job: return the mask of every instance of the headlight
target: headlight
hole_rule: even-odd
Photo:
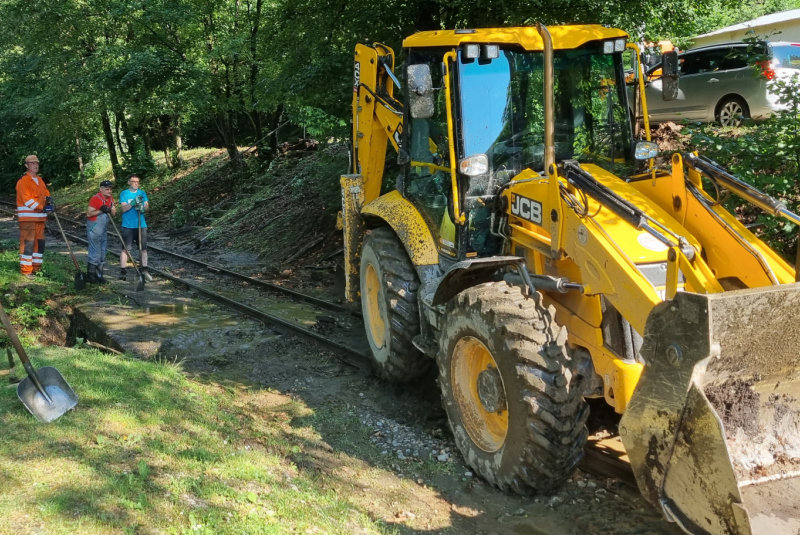
[[[459,163],[459,167],[461,174],[468,176],[478,176],[488,172],[488,159],[486,154],[476,154],[463,159]]]
[[[614,52],[614,42],[612,41],[607,41],[603,42],[603,53],[606,54],[610,54]]]
[[[480,44],[475,44],[470,43],[468,44],[462,45],[462,52],[463,56],[467,59],[475,59],[479,58],[480,54]]]
[[[614,51],[617,52],[621,52],[625,51],[626,43],[625,39],[618,39],[614,41]]]
[[[495,59],[499,57],[499,45],[484,45],[484,59]]]

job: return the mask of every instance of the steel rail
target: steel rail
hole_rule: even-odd
[[[351,314],[357,317],[362,317],[360,312],[316,297],[242,274],[235,271],[186,256],[149,244],[147,249],[188,263],[203,267],[212,272],[217,273],[255,285],[277,293],[281,293],[331,311]],[[85,225],[80,221],[61,216],[60,220],[79,226]],[[10,202],[0,200],[0,204],[14,206]],[[154,269],[149,266],[150,271]]]
[[[148,267],[149,271],[163,278],[192,289],[218,303],[242,313],[267,325],[281,334],[289,333],[301,336],[333,350],[341,356],[345,362],[360,369],[371,369],[368,364],[370,356],[355,349],[346,346],[308,329],[303,328],[284,319],[247,305],[208,289],[195,283],[175,276],[158,269]],[[71,240],[88,245],[87,240],[69,233],[63,233]],[[119,251],[108,249],[111,254],[119,254]]]

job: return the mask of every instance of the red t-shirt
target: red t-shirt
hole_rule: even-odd
[[[111,208],[114,204],[112,196],[106,197],[99,193],[98,193],[90,199],[89,203],[89,207],[99,210],[104,204]],[[97,218],[97,216],[93,216],[91,217],[87,217],[87,221],[95,221]]]

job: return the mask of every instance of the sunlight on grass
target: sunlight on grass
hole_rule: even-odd
[[[279,423],[289,414],[312,414],[300,404],[240,403],[229,390],[216,385],[191,382],[173,368],[155,363],[110,356],[89,349],[41,348],[30,351],[37,366],[52,365],[59,369],[81,398],[78,408],[50,425],[39,424],[25,411],[11,388],[0,388],[0,421],[5,433],[0,449],[0,525],[25,532],[35,525],[44,525],[46,533],[117,533],[121,530],[172,533],[285,533],[290,531],[328,533],[385,533],[387,529],[361,512],[344,496],[339,496],[298,470],[287,457],[301,448],[289,427]]]

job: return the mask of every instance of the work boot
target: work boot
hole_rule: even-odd
[[[150,275],[147,267],[142,267],[141,269],[143,278],[144,278],[146,282],[152,282],[153,279],[151,275]]]
[[[96,271],[97,266],[95,264],[87,263],[87,282],[92,284],[96,284],[99,282]]]
[[[99,263],[101,264],[96,265],[96,275],[97,281],[101,284],[103,284],[107,282],[105,281],[103,273],[104,263]]]
[[[127,275],[126,268],[120,268],[119,279],[119,280],[126,281],[127,279]]]

